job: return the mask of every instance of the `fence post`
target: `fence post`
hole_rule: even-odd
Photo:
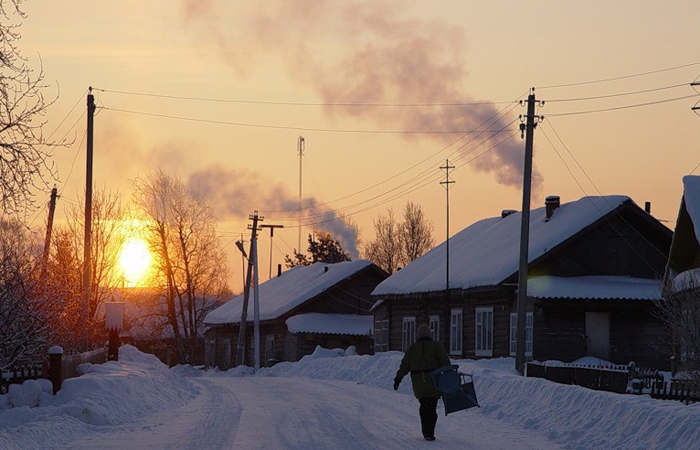
[[[49,378],[52,383],[54,396],[61,387],[62,381],[62,372],[61,368],[63,353],[63,349],[59,346],[54,346],[49,349]]]

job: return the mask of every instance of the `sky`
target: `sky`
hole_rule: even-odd
[[[153,357],[129,345],[121,347],[119,361],[84,367],[81,377],[66,380],[57,395],[50,395],[51,384],[46,380],[26,382],[0,397],[0,449],[88,449],[92,450],[224,448],[263,449],[411,449],[418,448],[496,450],[507,448],[542,450],[575,449],[580,450],[695,449],[700,438],[700,404],[655,400],[643,395],[614,394],[517,375],[512,358],[456,361],[461,372],[472,375],[480,407],[445,415],[441,400],[438,404],[437,441],[426,444],[420,432],[417,401],[412,393],[409,379],[404,379],[396,393],[391,386],[403,353],[388,352],[372,356],[358,356],[350,349],[320,349],[298,362],[283,362],[254,374],[251,368],[241,367],[224,372],[183,366],[169,368]]]
[[[527,112],[520,103],[533,87],[542,119],[534,133],[533,207],[543,204],[546,195],[559,195],[564,203],[588,195],[628,195],[641,205],[651,201],[652,213],[672,229],[677,218],[683,176],[699,171],[700,116],[691,110],[700,98],[690,84],[700,76],[700,43],[694,37],[700,6],[696,1],[538,2],[499,1],[495,2],[365,0],[243,1],[106,0],[86,7],[83,1],[26,0],[20,47],[32,67],[42,67],[48,84],[47,98],[58,96],[46,116],[45,135],[70,143],[54,151],[60,193],[56,221],[65,220],[64,208],[81,197],[85,182],[85,103],[90,85],[96,98],[94,182],[100,188],[117,191],[129,199],[131,180],[160,168],[181,178],[215,205],[222,242],[229,255],[231,285],[236,291],[242,284],[242,263],[233,242],[249,238],[248,217],[257,209],[265,218],[264,224],[285,225],[270,238],[268,229],[262,232],[259,248],[261,282],[268,278],[270,247],[274,267],[299,244],[299,195],[302,191],[302,249],[312,228],[330,231],[355,258],[361,248],[351,230],[336,219],[343,215],[354,219],[365,242],[374,239],[373,221],[391,207],[399,217],[407,201],[419,204],[433,224],[437,244],[461,229],[481,219],[499,215],[502,209],[521,209],[524,143],[519,134],[519,117]],[[448,220],[444,169],[451,165]],[[31,216],[35,227],[45,222],[46,207]],[[299,161],[298,137],[304,136],[304,155]]]

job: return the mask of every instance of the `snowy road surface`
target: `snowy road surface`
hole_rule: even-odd
[[[546,450],[563,448],[533,432],[510,426],[500,421],[486,418],[478,408],[460,412],[446,417],[441,409],[436,432],[437,442],[425,442],[420,432],[417,400],[408,394],[347,381],[328,381],[305,378],[248,377],[201,377],[191,379],[199,388],[201,394],[181,408],[162,411],[144,418],[137,425],[109,427],[80,438],[64,448],[92,450],[133,449],[350,449],[448,449],[465,448],[477,450],[529,449]]]

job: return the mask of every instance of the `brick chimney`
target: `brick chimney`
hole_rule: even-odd
[[[560,205],[560,196],[548,196],[545,201],[546,215],[546,221],[550,220],[554,212]]]

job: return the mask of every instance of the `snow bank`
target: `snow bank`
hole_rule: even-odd
[[[20,385],[13,385],[7,395],[0,396],[0,449],[25,449],[47,448],[47,443],[54,445],[71,441],[75,435],[84,433],[88,426],[130,423],[142,416],[161,409],[180,406],[194,398],[199,393],[185,377],[174,377],[169,369],[154,356],[142,353],[134,347],[126,345],[120,348],[120,362],[111,361],[100,365],[85,364],[81,368],[83,375],[64,381],[61,389],[55,396],[51,395],[51,383],[30,381]]]

